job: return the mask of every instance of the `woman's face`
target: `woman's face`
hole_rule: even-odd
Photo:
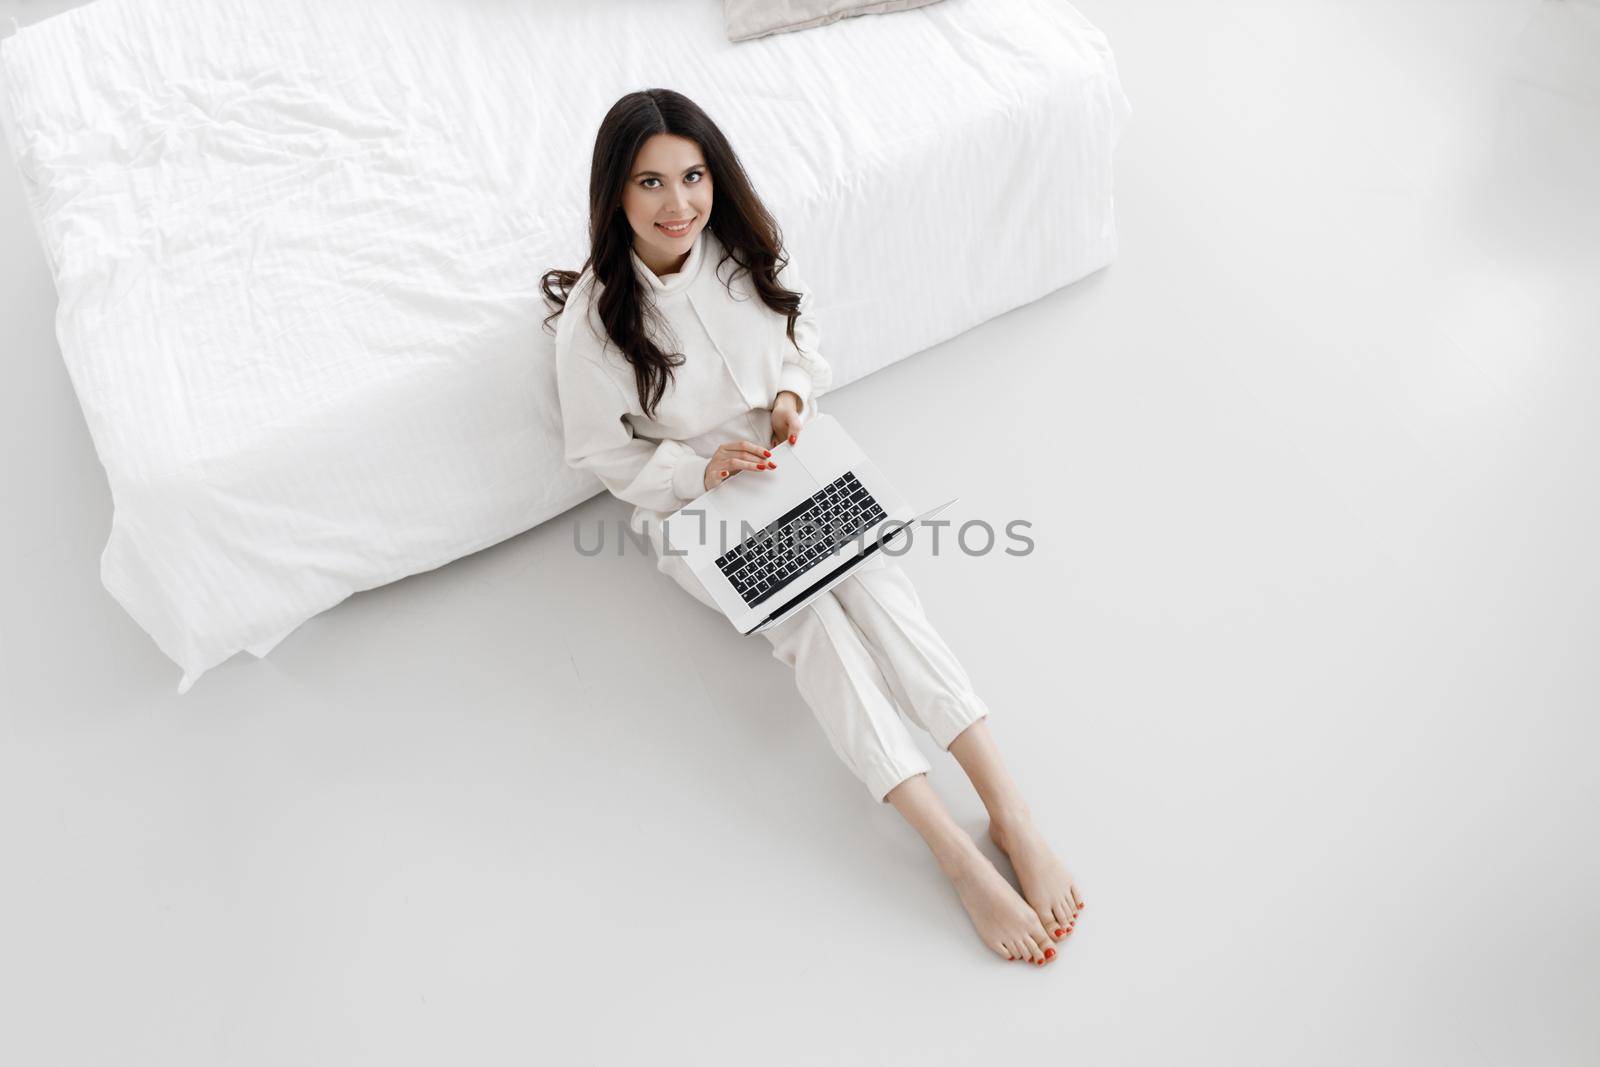
[[[712,180],[700,148],[694,141],[664,132],[650,137],[637,154],[623,193],[622,207],[635,235],[634,250],[657,275],[673,273],[685,262],[712,210]],[[679,234],[664,230],[661,225],[688,220],[688,227]]]

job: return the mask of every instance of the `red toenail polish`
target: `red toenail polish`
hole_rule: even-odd
[[[796,443],[796,437],[792,435],[789,438],[789,443],[792,445]]]
[[[1056,953],[1053,948],[1047,948],[1045,951],[1046,958],[1053,958]]]

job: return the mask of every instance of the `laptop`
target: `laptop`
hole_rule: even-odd
[[[806,423],[793,446],[786,440],[769,447],[777,469],[741,471],[662,520],[664,548],[681,556],[734,627],[746,637],[779,625],[837,584],[874,554],[909,537],[910,528],[941,513],[959,497],[918,515],[831,415],[820,412]]]

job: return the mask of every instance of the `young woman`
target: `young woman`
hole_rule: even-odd
[[[832,375],[820,353],[811,293],[782,249],[780,228],[758,198],[727,138],[699,106],[675,91],[652,89],[625,95],[608,111],[597,134],[590,170],[590,256],[579,272],[554,270],[543,277],[545,297],[555,306],[557,378],[568,463],[594,472],[613,495],[636,506],[630,524],[656,548],[659,569],[712,610],[715,602],[677,554],[663,552],[660,520],[730,477],[760,477],[775,466],[771,449],[784,440],[796,443]],[[1083,901],[1071,876],[1040,834],[988,731],[987,708],[926,616],[909,577],[881,552],[829,592],[779,626],[764,631],[776,658],[788,665],[835,751],[877,800],[890,802],[922,837],[953,884],[983,942],[1002,958],[1045,963],[1071,931]],[[900,715],[926,730],[966,771],[989,813],[989,836],[1010,859],[1022,888],[1020,895],[950,816],[925,777],[929,767]]]

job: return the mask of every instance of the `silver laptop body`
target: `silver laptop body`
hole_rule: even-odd
[[[911,526],[941,513],[954,499],[918,516],[832,416],[821,412],[805,425],[795,446],[785,441],[770,447],[776,470],[742,471],[667,517],[663,523],[664,547],[681,555],[738,632],[748,636],[782,623],[839,582],[883,547],[898,545]]]

